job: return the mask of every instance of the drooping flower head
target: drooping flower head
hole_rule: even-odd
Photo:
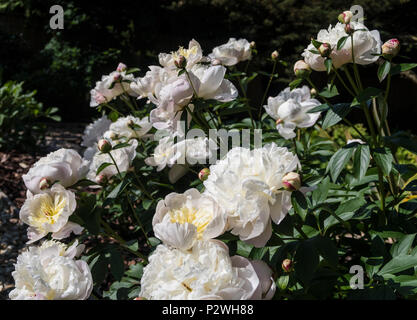
[[[296,135],[294,131],[297,127],[302,128],[310,127],[314,125],[320,116],[320,112],[314,113],[308,113],[309,110],[321,104],[318,100],[311,98],[311,90],[306,86],[292,90],[289,88],[284,89],[277,97],[269,97],[267,103],[264,107],[267,113],[276,121],[277,129],[281,135],[286,139],[294,138]]]

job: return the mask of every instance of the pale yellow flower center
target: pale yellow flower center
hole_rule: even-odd
[[[191,55],[193,55],[197,54],[198,48],[197,46],[194,46],[189,49],[186,49],[182,47],[180,47],[177,51],[172,53],[172,55],[174,59],[178,59],[180,56],[184,56],[187,60]]]
[[[183,208],[171,210],[169,213],[171,219],[171,223],[177,223],[181,224],[188,223],[193,224],[197,229],[197,236],[200,240],[204,231],[208,225],[213,219],[213,215],[211,211],[202,209],[197,209],[186,207],[181,207]]]
[[[56,194],[53,196],[45,194],[40,200],[39,204],[35,210],[34,215],[32,218],[33,222],[34,222],[40,226],[45,223],[54,224],[57,220],[63,211],[67,202],[66,198],[61,194]]]

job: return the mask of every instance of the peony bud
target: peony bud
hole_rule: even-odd
[[[256,45],[255,41],[251,41],[253,42],[250,42],[250,48],[254,49],[256,46]]]
[[[345,25],[345,30],[346,34],[351,35],[353,34],[355,30],[354,29],[353,27],[350,23]]]
[[[106,175],[102,174],[101,174],[97,176],[96,176],[95,180],[98,184],[103,185],[107,183],[108,181],[108,179]]]
[[[282,182],[285,190],[290,191],[295,191],[300,189],[301,187],[301,179],[299,174],[295,172],[292,172],[288,173],[283,177]]]
[[[116,71],[120,73],[126,71],[127,67],[125,64],[121,63],[120,62],[116,70]]]
[[[47,179],[46,178],[42,178],[40,181],[39,186],[40,190],[44,190],[49,188],[50,186],[50,181]]]
[[[390,39],[382,45],[382,53],[386,58],[390,59],[394,57],[399,53],[400,49],[400,43],[398,39]]]
[[[185,57],[181,55],[182,56],[180,56],[174,60],[174,63],[176,67],[180,69],[184,69],[186,67],[187,61],[186,63],[186,59]]]
[[[319,52],[322,57],[329,57],[331,53],[331,45],[328,43],[322,43],[318,49]]]
[[[308,76],[311,72],[311,69],[309,65],[303,60],[300,60],[296,62],[294,66],[294,72],[297,78],[304,78]]]
[[[103,152],[104,153],[108,153],[112,150],[112,146],[110,142],[109,141],[105,139],[100,139],[98,143],[98,147],[99,151]]]
[[[317,95],[317,92],[315,88],[312,88],[310,91],[311,96],[313,97]]]
[[[201,181],[203,181],[207,180],[207,179],[210,174],[210,170],[208,168],[204,168],[199,172],[198,177]]]
[[[276,50],[271,53],[271,57],[274,61],[275,60],[279,57],[279,52]]]
[[[288,259],[284,259],[286,260],[283,260],[282,264],[282,268],[284,271],[284,272],[288,273],[292,271],[293,267],[293,265],[292,260]]]
[[[351,20],[353,17],[353,13],[350,11],[345,11],[339,15],[338,18],[339,21],[344,24],[349,24]]]

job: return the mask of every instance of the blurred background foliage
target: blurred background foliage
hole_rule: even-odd
[[[118,62],[123,61],[129,66],[141,67],[141,74],[145,73],[148,65],[157,64],[157,53],[175,50],[181,45],[187,45],[189,40],[194,38],[200,42],[206,55],[215,46],[227,42],[229,37],[244,38],[255,42],[259,53],[248,71],[260,69],[270,73],[271,63],[268,59],[271,52],[278,49],[281,58],[289,63],[288,68],[278,70],[280,76],[271,88],[270,95],[275,95],[292,81],[292,64],[296,61],[313,36],[321,29],[336,23],[338,14],[356,3],[364,8],[366,24],[369,28],[380,30],[383,42],[395,36],[402,42],[402,62],[417,62],[417,0],[357,0],[351,3],[340,0],[183,0],[176,1],[160,0],[147,1],[51,0],[0,0],[0,67],[3,71],[3,79],[25,82],[24,86],[29,90],[37,90],[37,96],[46,106],[57,106],[64,121],[88,121],[97,114],[94,109],[88,107],[89,91],[102,74],[107,74],[116,68]],[[416,133],[415,120],[417,116],[417,78],[414,73],[410,72],[394,80],[392,97],[395,101],[396,108],[389,114],[391,127],[411,130]],[[57,3],[65,9],[64,30],[52,30],[49,26],[50,15],[49,8]],[[268,80],[268,76],[258,76],[248,95],[254,104],[260,104],[262,90]],[[371,66],[368,72],[374,80],[377,66]],[[315,74],[319,78],[323,75]]]

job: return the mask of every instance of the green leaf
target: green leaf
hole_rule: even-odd
[[[334,105],[330,110],[329,109],[323,121],[323,125],[322,126],[324,130],[336,124],[342,120],[349,112],[350,108],[349,104],[343,103],[342,103]]]
[[[140,70],[139,68],[128,68],[130,69],[126,70],[125,74],[128,75],[126,74],[131,74],[137,72],[141,71]]]
[[[248,244],[244,242],[239,240],[238,242],[237,240],[237,250],[236,252],[237,254],[246,258],[248,258],[253,248],[253,246]]]
[[[113,163],[109,163],[105,162],[106,163],[102,163],[99,167],[96,172],[96,175],[99,175],[101,171],[102,171],[109,166],[114,165]]]
[[[359,93],[357,97],[356,97],[351,105],[353,106],[356,105],[366,102],[371,99],[376,97],[382,93],[381,89],[376,88],[372,87],[368,87]]]
[[[279,289],[283,291],[287,288],[289,281],[289,275],[284,275],[280,277],[279,277],[276,283],[278,287],[279,288],[281,288]]]
[[[89,265],[94,283],[96,285],[102,285],[100,284],[104,281],[108,268],[108,259],[103,255],[98,254],[91,262]]]
[[[333,181],[336,182],[337,179],[343,169],[349,161],[352,156],[355,149],[356,148],[349,147],[351,148],[343,148],[338,150],[332,157],[329,162],[327,167],[326,172],[330,172]]]
[[[355,152],[354,157],[354,175],[358,180],[362,179],[365,175],[368,169],[370,161],[371,156],[370,155],[370,149],[368,145],[358,145]]]
[[[393,274],[406,270],[413,267],[417,265],[417,256],[405,255],[401,255],[396,257],[395,257],[384,266],[378,273],[378,275]]]
[[[328,104],[322,104],[320,105],[315,107],[307,111],[307,113],[315,113],[329,110],[330,108]]]
[[[350,36],[345,36],[341,38],[338,41],[337,46],[337,50],[341,50],[344,46],[346,42],[349,37]]]
[[[150,237],[149,240],[150,244],[154,247],[160,244],[161,242],[158,238],[154,237]]]
[[[400,73],[401,72],[407,71],[412,69],[416,67],[417,67],[417,63],[402,63],[404,64],[399,64],[392,67],[391,70],[391,75],[395,75]]]
[[[332,64],[332,59],[330,58],[326,58],[324,62],[325,68],[326,66],[327,74],[330,74],[332,70],[333,62]]]
[[[389,148],[379,148],[374,151],[374,159],[379,168],[383,171],[384,175],[389,175],[390,173],[392,168],[393,156]]]
[[[407,255],[409,252],[411,248],[416,235],[417,234],[410,234],[403,237],[402,237],[400,241],[394,244],[391,248],[390,252],[393,257],[394,257],[402,255]]]
[[[319,204],[323,202],[327,199],[327,197],[330,187],[330,181],[329,177],[327,177],[321,181],[316,189],[313,191],[312,196],[313,204],[315,205]]]
[[[383,63],[379,66],[377,74],[378,76],[379,81],[382,82],[386,77],[389,73],[391,68],[391,63],[387,60],[385,60],[384,63]]]
[[[142,202],[142,207],[146,210],[148,210],[152,204],[153,202],[153,200],[149,199],[144,199]]]
[[[113,147],[112,150],[114,150],[122,148],[131,146],[130,144],[126,142],[127,143],[120,143]]]
[[[302,281],[304,285],[308,285],[312,279],[315,271],[319,263],[319,256],[317,251],[313,244],[313,241],[306,240],[306,241],[301,242],[296,251],[294,259],[294,266],[296,274],[296,277]]]
[[[112,249],[110,252],[110,256],[109,260],[110,266],[110,271],[116,280],[116,281],[120,281],[122,279],[124,272],[124,265],[123,258],[120,252],[116,249]]]
[[[296,88],[301,84],[303,80],[302,78],[297,78],[299,79],[296,79],[289,84],[290,89],[292,90]]]
[[[291,202],[293,207],[295,211],[302,219],[304,221],[306,217],[308,207],[307,202],[304,195],[299,191],[293,191],[291,195]]]
[[[407,133],[403,132],[398,132],[390,136],[388,136],[384,137],[385,141],[390,144],[392,144],[396,146],[404,148],[416,154],[417,154],[417,141],[414,137],[410,137]]]
[[[312,38],[311,41],[311,42],[316,49],[318,49],[323,43]]]
[[[329,99],[334,97],[338,95],[339,95],[339,93],[336,86],[335,85],[331,85],[329,84],[323,91],[318,94],[321,96]]]
[[[126,187],[129,183],[129,181],[125,180],[124,180],[118,184],[110,193],[107,197],[108,198],[113,199],[117,197]]]
[[[338,251],[336,246],[332,240],[328,238],[318,237],[317,237],[314,242],[316,248],[320,254],[330,265],[335,266],[338,264]]]

